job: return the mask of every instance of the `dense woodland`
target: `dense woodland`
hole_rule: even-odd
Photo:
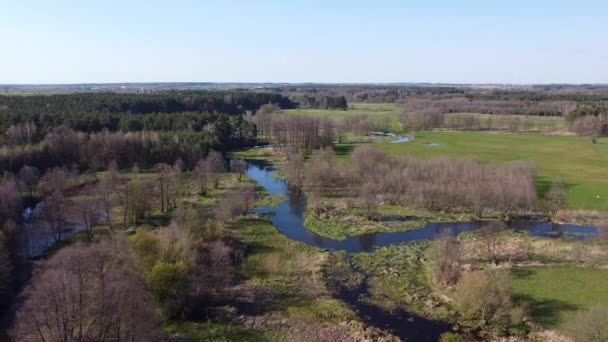
[[[226,231],[230,222],[251,210],[259,196],[253,185],[242,178],[247,166],[243,160],[227,160],[227,151],[269,143],[277,153],[285,156],[285,175],[297,191],[306,190],[312,214],[321,218],[328,209],[320,205],[323,197],[340,195],[350,198],[365,212],[367,222],[378,222],[378,207],[383,203],[438,211],[502,217],[531,214],[540,209],[534,183],[535,167],[524,163],[486,165],[473,160],[421,159],[390,155],[380,149],[367,146],[356,147],[344,162],[338,162],[333,146],[346,130],[363,135],[380,127],[365,117],[351,117],[341,122],[326,118],[281,115],[281,110],[297,107],[347,110],[349,101],[403,102],[403,112],[399,119],[404,130],[414,131],[438,128],[481,129],[476,117],[465,112],[565,116],[574,132],[594,137],[608,133],[604,94],[551,94],[545,90],[530,95],[506,92],[471,93],[468,89],[451,87],[351,88],[338,87],[318,89],[279,89],[280,94],[253,91],[209,92],[180,91],[143,94],[96,93],[42,96],[0,96],[0,127],[3,131],[0,149],[0,309],[12,323],[11,337],[17,341],[103,341],[152,340],[164,338],[163,321],[209,318],[204,309],[209,299],[237,281],[233,270],[251,247]],[[556,182],[545,197],[544,209],[555,212],[564,206],[564,186]],[[451,255],[443,255],[446,265],[436,275],[438,283],[456,283]],[[69,227],[75,224],[83,228],[77,241],[63,247]],[[31,220],[22,214],[25,207],[36,209],[36,218]],[[40,250],[41,236],[58,247]],[[219,190],[227,177],[239,186]],[[456,287],[466,299],[471,286]],[[12,305],[20,292],[24,303],[17,308]],[[495,279],[484,273],[476,278],[490,283]],[[448,252],[454,240],[439,240]],[[32,259],[41,260],[40,266],[33,266]]]

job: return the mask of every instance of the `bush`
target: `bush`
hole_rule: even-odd
[[[441,335],[440,340],[440,342],[465,342],[465,340],[461,335],[454,333],[449,332]]]
[[[608,305],[596,305],[587,311],[579,312],[567,326],[567,330],[570,335],[573,336],[576,342],[585,342],[608,341]]]
[[[511,297],[512,297],[511,281],[509,273],[505,271],[476,271],[465,273],[457,284],[455,293],[454,304],[464,324],[476,328],[492,327],[502,331],[510,326],[520,324],[523,319],[524,315],[521,308],[514,307]]]
[[[182,261],[173,263],[158,261],[146,275],[146,283],[152,295],[163,308],[167,317],[172,317],[179,313],[182,308],[187,295],[189,294],[190,284],[187,265]]]

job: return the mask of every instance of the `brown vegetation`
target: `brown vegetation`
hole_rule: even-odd
[[[26,299],[23,307],[19,309],[13,335],[16,340],[25,341],[57,341],[150,340],[160,337],[158,320],[151,306],[133,263],[128,247],[124,242],[115,240],[93,245],[75,245],[58,251],[34,277],[31,284],[24,291]]]

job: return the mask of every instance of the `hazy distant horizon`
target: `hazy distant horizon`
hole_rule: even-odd
[[[25,87],[29,86],[40,87],[67,86],[130,86],[175,85],[194,85],[247,85],[258,86],[262,85],[275,86],[317,86],[396,86],[456,86],[511,86],[515,87],[538,86],[599,86],[601,87],[608,86],[608,82],[604,83],[472,83],[460,82],[456,83],[444,82],[313,82],[290,82],[272,81],[264,82],[232,81],[221,82],[209,81],[155,81],[147,82],[130,81],[126,82],[90,82],[68,83],[0,83],[0,87]]]
[[[0,59],[0,84],[56,84],[182,82],[189,80],[228,83],[384,83],[495,84],[589,84],[608,83],[608,46],[602,43],[608,30],[608,3],[597,0],[568,1],[556,0],[495,2],[468,0],[456,2],[445,0],[415,1],[326,1],[288,2],[276,0],[199,1],[187,0],[176,3],[144,0],[91,2],[64,0],[51,2],[30,0],[4,3],[0,12],[0,30],[3,34],[3,53]]]

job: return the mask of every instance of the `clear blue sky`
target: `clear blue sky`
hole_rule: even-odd
[[[576,83],[608,83],[608,1],[572,0],[512,0],[508,1],[480,0],[358,1],[304,0],[248,1],[124,0],[52,0],[0,0],[0,83],[149,82],[153,81],[280,82],[359,82]]]

